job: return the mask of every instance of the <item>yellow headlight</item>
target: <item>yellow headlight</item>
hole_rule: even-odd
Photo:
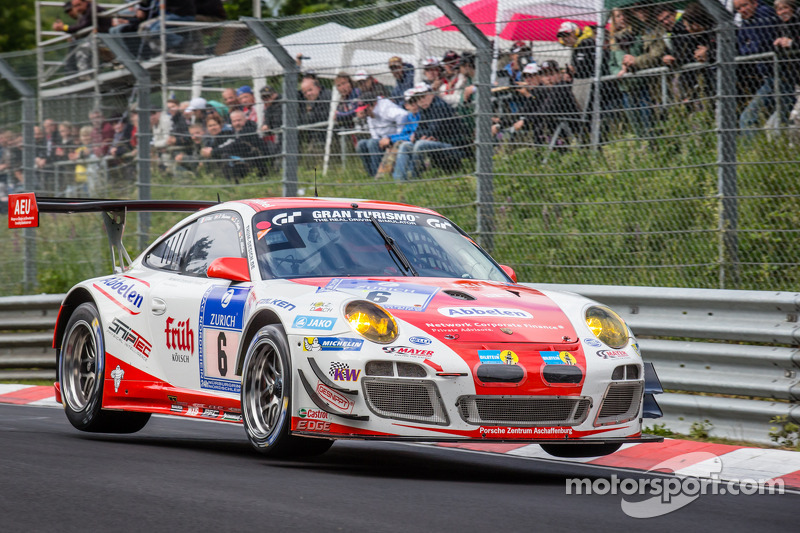
[[[587,309],[585,318],[588,327],[597,338],[611,348],[618,349],[625,347],[629,341],[628,329],[621,317],[609,308],[605,307],[594,306]]]
[[[398,330],[396,322],[392,315],[387,311],[381,307],[371,302],[362,300],[350,302],[345,309],[345,316],[354,331],[360,335],[371,341],[382,344],[387,344],[392,342],[398,337]]]

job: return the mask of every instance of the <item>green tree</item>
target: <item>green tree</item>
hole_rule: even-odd
[[[0,21],[2,21],[2,30],[0,30],[0,53],[11,52],[35,48],[35,13],[34,0],[0,1]]]

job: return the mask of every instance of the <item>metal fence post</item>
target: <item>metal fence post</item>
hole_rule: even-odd
[[[35,191],[38,185],[36,182],[34,125],[36,121],[36,96],[34,90],[15,73],[15,71],[0,57],[0,76],[5,77],[22,98],[22,131],[23,137],[22,158],[24,189],[28,191]],[[24,233],[24,259],[23,282],[25,290],[29,292],[35,290],[37,283],[36,251],[35,228],[25,228]]]
[[[283,196],[297,196],[298,155],[299,151],[298,128],[299,103],[297,100],[298,68],[295,61],[274,35],[261,20],[249,17],[243,17],[239,20],[245,23],[254,35],[282,67],[284,72],[283,87],[283,140],[282,144],[283,166]]]
[[[98,34],[103,43],[109,48],[137,80],[138,94],[137,152],[138,178],[138,191],[140,200],[151,200],[151,192],[150,188],[151,180],[150,149],[152,138],[150,119],[151,105],[150,100],[151,84],[150,75],[118,40],[107,34]],[[146,212],[138,212],[139,225],[138,240],[140,249],[144,249],[149,242],[149,233],[150,214]]]
[[[476,151],[476,177],[477,181],[476,196],[477,212],[476,231],[480,244],[490,253],[494,246],[495,222],[494,217],[493,178],[493,146],[491,136],[491,116],[492,112],[491,93],[491,70],[493,46],[484,35],[466,15],[449,0],[434,0],[434,2],[476,49],[476,129],[475,133]]]
[[[737,51],[736,28],[733,22],[733,15],[715,0],[699,0],[717,22],[717,103],[716,108],[718,196],[720,200],[720,212],[718,222],[718,230],[720,234],[719,251],[719,288],[729,288],[738,286],[739,277],[737,179],[737,137],[738,123],[736,107],[736,68],[735,59]]]

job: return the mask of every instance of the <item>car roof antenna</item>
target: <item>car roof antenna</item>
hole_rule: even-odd
[[[217,202],[220,203],[221,203],[220,195],[218,191],[217,193]]]
[[[314,177],[314,189],[315,197],[318,197],[317,185],[317,181],[316,166],[314,169],[315,174]]]

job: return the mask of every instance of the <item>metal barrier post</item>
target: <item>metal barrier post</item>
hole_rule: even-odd
[[[299,103],[296,98],[298,83],[298,68],[295,61],[261,20],[249,17],[242,17],[241,19],[259,41],[279,63],[284,70],[283,91],[283,141],[282,145],[283,157],[283,196],[297,196],[297,189],[298,154],[299,150],[298,127]]]
[[[476,232],[480,243],[489,253],[493,249],[495,225],[494,218],[493,177],[493,166],[491,134],[491,69],[493,46],[484,35],[466,15],[449,0],[434,0],[434,2],[476,49],[476,130],[475,134],[476,150],[476,174],[477,184],[476,197],[477,211]]]
[[[152,135],[150,120],[150,75],[118,40],[107,34],[97,34],[103,42],[111,50],[128,70],[133,74],[137,81],[138,91],[138,112],[137,134],[138,191],[140,200],[149,200],[151,196],[150,186],[151,182],[150,150]],[[138,218],[139,224],[138,233],[140,249],[144,249],[149,241],[149,233],[150,214],[146,212],[138,212]]]

